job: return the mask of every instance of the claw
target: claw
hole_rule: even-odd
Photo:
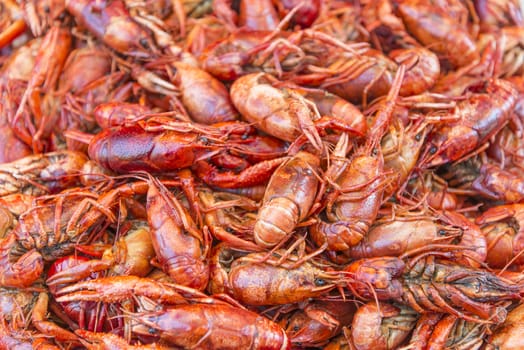
[[[98,260],[92,260],[69,268],[68,270],[62,271],[50,277],[46,281],[47,286],[55,286],[61,284],[66,284],[73,283],[88,277],[91,273],[105,270],[109,269],[113,264],[110,262]]]
[[[55,299],[59,302],[67,302],[80,300],[87,301],[118,302],[136,296],[144,296],[155,300],[160,303],[175,304],[187,303],[186,299],[174,289],[166,285],[150,279],[133,276],[115,276],[80,282],[73,285],[62,288],[57,294],[62,295]]]
[[[237,174],[231,171],[225,172],[220,172],[214,167],[205,161],[200,161],[195,164],[194,169],[197,176],[210,186],[214,186],[222,188],[240,188],[258,185],[268,180],[278,166],[288,159],[288,157],[283,157],[275,159],[260,162],[250,167],[249,167]]]
[[[159,350],[166,349],[171,349],[171,347],[165,347],[158,345],[154,343],[145,345],[145,344],[134,346],[129,344],[126,340],[115,334],[109,333],[97,333],[79,329],[74,332],[81,338],[81,342],[88,350],[107,349],[124,349],[128,350],[151,349]]]
[[[514,217],[517,212],[518,211],[514,208],[518,208],[518,205],[513,206],[511,205],[506,205],[502,206],[499,206],[491,208],[485,212],[475,220],[476,224],[482,225],[495,222],[509,218]]]
[[[47,320],[46,316],[48,308],[49,297],[47,293],[41,292],[39,296],[32,313],[32,322],[35,327],[42,333],[53,337],[60,341],[76,341],[77,339],[76,335],[67,330],[60,327],[56,324]]]
[[[296,92],[290,90],[290,94],[293,98],[290,102],[290,113],[297,117],[298,123],[301,129],[313,147],[318,150],[322,150],[323,146],[322,140],[316,128],[312,119],[312,114],[316,114],[319,118],[320,116],[313,104],[304,98]],[[314,113],[310,110],[313,109]]]
[[[0,286],[19,288],[28,287],[36,281],[43,272],[44,264],[42,255],[37,250],[32,250],[27,252],[17,261],[13,263],[9,261],[9,253],[16,240],[15,235],[11,234],[0,242]]]

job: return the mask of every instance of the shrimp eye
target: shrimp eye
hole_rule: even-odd
[[[205,144],[207,144],[209,141],[207,137],[202,136],[201,138],[200,136],[200,141]]]
[[[430,154],[435,154],[437,152],[437,148],[436,146],[432,146],[429,151]]]
[[[145,38],[141,38],[139,41],[140,45],[147,49],[149,46],[148,40]]]
[[[325,286],[327,284],[325,280],[320,278],[315,278],[314,282],[316,286]]]
[[[416,141],[420,141],[422,137],[421,133],[419,133],[415,135],[415,139]]]
[[[442,229],[441,228],[438,232],[438,233],[440,236],[444,236],[446,234],[446,230]]]
[[[297,325],[296,324],[293,328],[294,333],[295,332],[298,332],[300,329],[301,328]]]

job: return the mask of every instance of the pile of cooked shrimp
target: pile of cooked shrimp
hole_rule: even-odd
[[[517,0],[234,0],[0,0],[0,349],[373,349],[524,349],[521,330],[524,326],[524,93],[524,5]]]

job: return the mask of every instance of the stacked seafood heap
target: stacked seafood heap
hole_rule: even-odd
[[[355,1],[285,0],[195,1],[107,0],[0,1],[0,349],[249,349],[323,348],[328,349],[523,349],[524,305],[524,133],[524,18],[519,0],[369,0]]]

